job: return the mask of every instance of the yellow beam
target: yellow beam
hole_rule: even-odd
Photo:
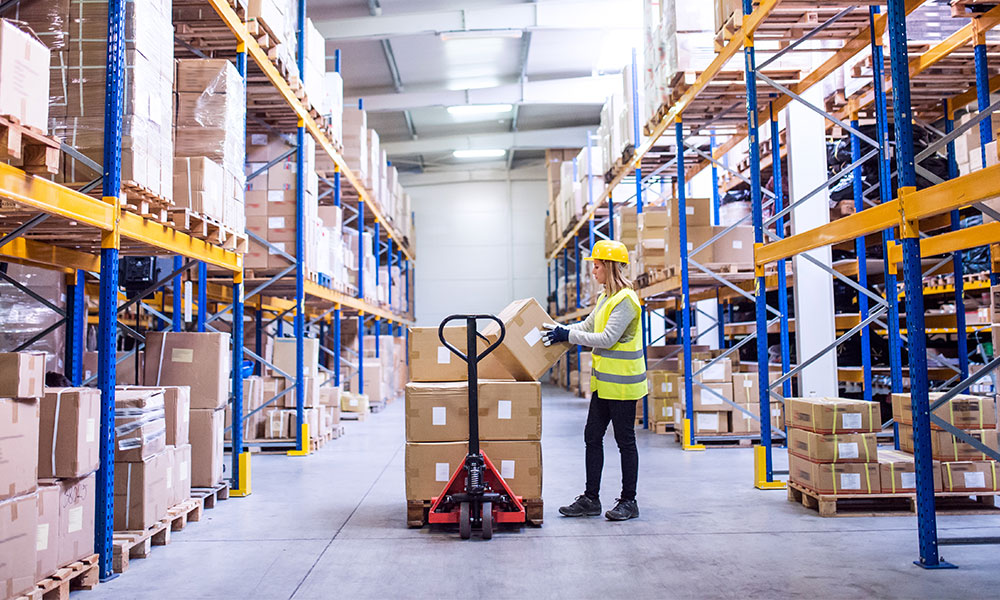
[[[169,252],[198,260],[232,271],[242,271],[242,256],[158,223],[150,221],[134,213],[122,212],[120,218],[120,231],[122,237],[143,243]]]
[[[300,120],[301,126],[305,127],[323,149],[338,166],[342,174],[357,191],[361,199],[372,212],[388,236],[396,242],[408,259],[413,260],[414,256],[410,248],[402,243],[402,237],[386,219],[374,202],[372,197],[359,178],[350,168],[341,154],[335,149],[327,135],[323,133],[304,105],[297,98],[287,82],[256,41],[248,32],[244,24],[226,0],[207,0],[233,33],[237,40],[243,42],[248,52]]]
[[[75,221],[81,224],[109,231],[113,228],[114,210],[110,204],[40,177],[36,177],[9,165],[0,163],[0,197],[13,201],[27,208],[32,208],[56,216]]]
[[[1000,241],[1000,222],[992,222],[970,227],[956,231],[922,239],[920,243],[921,257],[931,257],[994,243]],[[891,263],[898,264],[903,261],[901,244],[896,243],[889,248],[889,259]]]
[[[384,309],[370,304],[360,299],[321,286],[314,282],[307,280],[304,284],[304,291],[306,295],[358,310],[367,315],[378,317],[391,323],[396,322],[408,325],[412,324],[409,320]]]
[[[66,248],[51,245],[22,237],[14,240],[0,247],[0,256],[12,259],[16,262],[23,262],[52,269],[61,270],[69,272],[76,269],[96,272],[100,272],[100,260],[98,256]]]

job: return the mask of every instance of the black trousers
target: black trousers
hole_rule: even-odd
[[[622,489],[620,499],[625,500],[635,500],[638,469],[638,455],[636,443],[635,426],[636,401],[610,400],[598,398],[596,391],[592,396],[584,433],[586,472],[586,485],[585,496],[598,501],[604,460],[603,440],[609,423],[613,424],[615,437],[621,457],[622,479]]]

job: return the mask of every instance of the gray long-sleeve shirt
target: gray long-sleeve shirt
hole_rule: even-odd
[[[608,299],[603,297],[587,318],[582,322],[569,325],[569,342],[593,348],[608,349],[617,343],[631,341],[636,335],[639,324],[639,310],[632,302],[626,299],[618,303],[611,311],[606,326],[602,332],[595,332],[595,315]]]

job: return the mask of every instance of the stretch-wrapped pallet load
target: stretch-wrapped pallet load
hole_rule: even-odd
[[[125,63],[122,151],[122,179],[125,185],[143,188],[167,204],[172,203],[173,183],[173,121],[171,96],[174,78],[173,31],[170,0],[125,0],[124,40],[126,45]],[[50,107],[51,132],[99,164],[103,161],[105,93],[107,54],[108,2],[96,0],[69,0],[65,24],[68,31],[67,49],[56,53],[52,62],[53,80],[58,81],[65,91],[63,104]],[[65,182],[87,181],[101,174],[64,154],[64,163],[59,176]]]

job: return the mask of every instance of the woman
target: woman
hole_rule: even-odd
[[[593,276],[604,288],[593,311],[584,322],[565,327],[552,325],[543,338],[546,345],[565,341],[593,348],[591,386],[592,394],[584,436],[586,452],[586,491],[571,504],[560,508],[558,512],[567,517],[596,516],[602,512],[599,491],[604,459],[603,439],[609,423],[613,424],[615,438],[621,455],[622,471],[622,492],[613,509],[605,513],[607,520],[622,521],[638,517],[639,512],[635,497],[637,480],[638,460],[634,423],[637,402],[647,395],[648,391],[643,350],[639,300],[624,272],[629,261],[627,249],[622,242],[603,240],[596,243],[588,260],[593,260]]]

